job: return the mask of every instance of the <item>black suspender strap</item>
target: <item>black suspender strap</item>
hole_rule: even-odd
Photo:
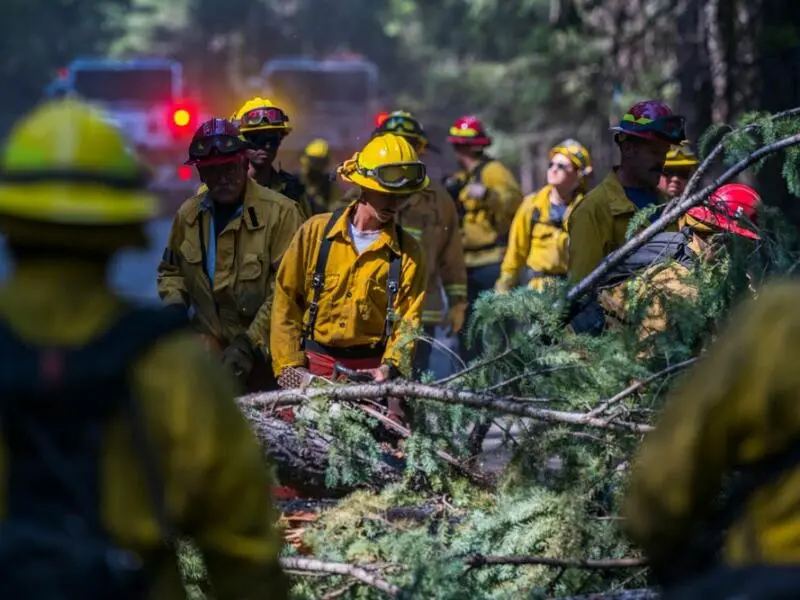
[[[390,251],[390,259],[387,280],[387,304],[383,341],[384,346],[393,331],[396,318],[396,314],[394,306],[399,289],[402,263],[402,230],[399,224],[396,227],[396,234],[400,248],[400,253],[396,254]]]
[[[311,283],[312,291],[312,296],[309,308],[309,315],[308,320],[303,329],[303,337],[307,340],[312,340],[318,311],[318,305],[322,290],[324,288],[325,272],[330,251],[331,245],[331,241],[328,236],[336,223],[344,213],[345,208],[341,208],[333,212],[325,227],[317,256],[315,268]]]

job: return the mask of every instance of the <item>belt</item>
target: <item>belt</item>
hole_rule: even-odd
[[[361,345],[346,347],[329,346],[321,344],[312,340],[305,340],[302,348],[306,351],[324,354],[336,359],[356,359],[382,357],[386,346],[381,344],[371,345]]]

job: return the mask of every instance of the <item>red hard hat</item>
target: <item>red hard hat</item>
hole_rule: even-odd
[[[736,222],[741,220],[747,223],[757,224],[757,210],[760,197],[754,189],[746,185],[735,183],[721,186],[709,197],[707,205],[695,207],[689,210],[686,214],[697,220],[720,229],[728,231],[752,239],[759,239],[759,235]]]
[[[454,145],[487,146],[491,145],[492,141],[490,137],[486,134],[484,127],[480,120],[475,116],[462,116],[456,120],[451,127],[447,139],[448,142]]]
[[[671,108],[665,102],[658,100],[647,100],[636,104],[632,107],[628,111],[622,118],[619,125],[610,128],[611,131],[621,135],[629,135],[643,139],[667,141],[674,144],[679,144],[685,140],[685,118],[674,114]]]
[[[234,162],[240,159],[248,148],[247,144],[242,137],[239,129],[230,121],[220,118],[213,118],[201,124],[196,131],[189,145],[189,159],[184,164],[198,166]]]

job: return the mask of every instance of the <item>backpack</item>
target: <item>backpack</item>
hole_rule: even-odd
[[[185,310],[167,309],[131,309],[104,333],[84,347],[35,347],[20,339],[5,322],[0,323],[0,426],[6,450],[6,512],[0,524],[0,579],[4,596],[18,600],[139,600],[149,597],[150,581],[139,556],[114,544],[102,523],[100,469],[105,425],[122,411],[126,414],[134,445],[142,460],[150,499],[168,548],[173,539],[163,502],[163,486],[147,437],[140,409],[129,388],[129,366],[158,340],[188,325]]]
[[[305,194],[305,186],[297,176],[282,170],[278,172],[278,177],[283,185],[282,194],[296,202],[300,202]]]

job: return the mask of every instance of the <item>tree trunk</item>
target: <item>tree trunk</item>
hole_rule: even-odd
[[[728,71],[729,67],[727,60],[720,0],[708,0],[705,6],[706,44],[710,65],[710,73],[713,92],[712,115],[712,120],[717,123],[725,123],[729,121],[730,115],[730,106],[728,100],[729,75]]]
[[[687,134],[690,140],[695,141],[711,125],[711,110],[713,99],[707,55],[705,47],[704,24],[702,5],[701,0],[686,0],[682,6],[677,19],[677,71],[676,75],[680,85],[680,89],[676,111],[686,117],[687,125]]]

